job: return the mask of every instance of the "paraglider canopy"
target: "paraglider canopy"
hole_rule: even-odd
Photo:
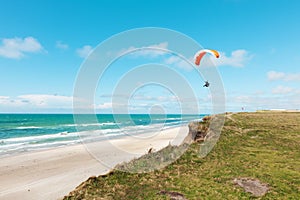
[[[220,56],[218,51],[214,50],[206,49],[205,49],[198,51],[195,55],[195,57],[194,55],[195,64],[199,66],[202,59],[205,54],[208,53],[213,55],[217,58],[219,58],[219,56]]]

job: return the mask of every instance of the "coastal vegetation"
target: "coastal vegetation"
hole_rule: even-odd
[[[169,146],[157,152],[151,152],[128,163],[122,163],[108,174],[90,178],[64,197],[65,200],[78,199],[250,199],[254,198],[267,199],[299,199],[300,188],[300,112],[273,112],[236,113],[226,113],[225,121],[220,138],[211,152],[204,158],[199,157],[203,134],[189,145],[183,144],[177,147]],[[190,124],[190,134],[198,127],[200,133],[203,129],[207,133],[211,118]],[[155,163],[167,163],[161,170],[148,170],[142,166],[149,166],[149,163],[153,163],[152,168],[156,169]],[[128,172],[128,169],[139,169],[138,173]],[[249,189],[252,183],[253,190]],[[154,162],[158,160],[166,162]],[[176,159],[174,162],[167,162]]]

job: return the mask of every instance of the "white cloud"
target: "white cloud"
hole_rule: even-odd
[[[258,90],[254,92],[253,95],[264,95],[265,93],[265,92],[261,90]]]
[[[178,67],[183,69],[188,70],[188,71],[193,69],[193,67],[192,62],[193,64],[192,58],[191,58],[187,61],[182,58],[178,56],[171,56],[165,60],[165,63],[168,65],[174,64]],[[192,63],[188,63],[189,60]]]
[[[38,40],[32,37],[27,37],[23,39],[21,38],[8,38],[2,39],[2,44],[0,47],[0,56],[13,59],[19,59],[25,56],[26,53],[34,53],[39,52],[43,49],[42,45],[38,42]]]
[[[56,45],[57,48],[65,50],[69,48],[70,47],[66,44],[60,41],[58,41],[57,40]]]
[[[126,49],[122,49],[118,54],[119,56],[124,55],[131,52],[131,51],[136,50],[136,51],[131,53],[132,55],[137,56],[145,56],[154,57],[166,54],[168,52],[164,51],[168,49],[168,43],[166,42],[161,42],[163,43],[155,44],[151,45],[137,48],[137,47],[132,46]]]
[[[111,102],[106,102],[98,104],[93,105],[92,109],[93,109],[99,112],[109,113],[113,112],[118,113],[127,113],[130,106],[130,104],[122,102],[116,101],[118,102],[113,102],[109,101]]]
[[[226,94],[226,111],[241,111],[241,108],[244,107],[246,111],[251,111],[267,109],[300,109],[300,90],[284,86],[278,86],[269,92],[265,92],[260,94],[255,93],[249,94]]]
[[[36,108],[65,108],[70,109],[72,108],[72,104],[73,98],[70,96],[51,95],[43,94],[30,94],[26,95],[21,95],[15,98],[13,98],[6,96],[1,96],[0,98],[0,102],[1,106],[6,107],[14,108],[25,107],[29,109]]]
[[[17,112],[40,112],[44,113],[61,112],[72,112],[73,106],[73,99],[77,99],[71,96],[56,95],[42,94],[28,94],[15,97],[4,96],[0,96],[0,112],[8,112],[12,113]],[[115,111],[119,113],[126,113],[130,110],[131,111],[137,109],[141,112],[145,112],[156,103],[164,104],[169,105],[174,105],[171,103],[176,102],[174,98],[164,96],[152,97],[148,96],[144,97],[139,96],[136,100],[126,103],[122,102],[113,102],[109,101],[92,105],[87,102],[83,99],[78,99],[83,104],[81,105],[77,104],[77,108],[76,112],[84,111],[84,113],[92,111],[95,109],[101,112],[109,112]],[[175,107],[173,106],[169,109],[173,108]],[[142,101],[141,99],[146,100]]]
[[[178,98],[175,96],[160,96],[152,95],[154,96],[150,95],[137,95],[133,96],[132,97],[130,100],[133,102],[139,102],[144,101],[149,103],[158,102],[160,103],[167,102],[167,103],[176,102],[178,101]]]
[[[222,66],[243,67],[245,66],[248,61],[252,59],[253,55],[250,55],[248,51],[241,49],[237,49],[239,50],[232,51],[230,56],[226,56],[225,52],[220,52],[220,56],[219,58],[215,58],[215,57],[209,54],[207,54],[202,58],[201,62],[201,66],[208,67],[212,67],[216,66],[217,67]],[[180,68],[187,70],[192,70],[193,66],[187,62],[194,63],[194,58],[188,58],[188,61],[183,60],[181,57],[172,55],[168,58],[165,61],[166,64],[173,64]]]
[[[7,96],[0,96],[0,100],[9,99],[9,97]]]
[[[34,94],[30,95],[21,95],[17,97],[24,102],[27,102],[34,106],[51,107],[66,107],[70,108],[72,105],[73,98],[69,96],[54,95],[42,94]]]
[[[273,81],[279,80],[286,81],[300,81],[300,73],[296,73],[292,74],[282,72],[270,71],[267,74],[268,80]]]
[[[274,94],[287,94],[292,92],[294,90],[290,87],[283,86],[279,86],[275,88],[272,90],[273,95]]]
[[[270,71],[267,73],[268,80],[272,80],[270,81],[275,80],[279,80],[283,78],[284,78],[285,74],[285,73],[282,72]]]
[[[132,96],[131,100],[146,101],[152,100],[156,100],[156,97],[152,96],[147,96],[149,95],[145,96],[147,95],[134,95],[136,96]]]
[[[103,103],[96,106],[96,109],[111,109],[112,107],[112,103],[110,102],[105,102],[107,103]]]
[[[225,66],[240,67],[244,67],[247,63],[249,61],[253,58],[253,55],[248,52],[247,50],[242,49],[239,49],[232,51],[230,56],[227,56],[224,52],[220,52],[220,56],[219,58],[215,58],[214,56],[207,55],[203,58],[201,62],[203,66]],[[130,52],[134,50],[136,50],[135,52],[131,53],[132,55],[137,56],[141,56],[154,57],[164,55],[168,54],[167,53],[168,47],[168,43],[166,42],[162,42],[162,43],[141,47],[139,48],[132,46],[126,49],[122,49],[118,54],[120,56]],[[165,63],[171,65],[169,64],[174,64],[179,67],[184,69],[189,70],[193,69],[192,65],[188,64],[184,59],[179,56],[170,55],[166,60],[165,58]],[[186,58],[192,63],[194,62],[192,56],[191,58]]]
[[[6,96],[0,96],[0,105],[5,106],[6,106],[12,103],[10,97]]]
[[[253,55],[250,55],[249,52],[243,49],[237,49],[239,50],[232,51],[230,56],[226,56],[226,54],[222,52],[220,52],[220,57],[218,58],[213,58],[213,62],[217,65],[215,66],[227,66],[240,67],[244,67],[247,62],[253,58]]]
[[[100,95],[100,98],[113,98],[117,99],[122,98],[127,98],[125,99],[129,98],[129,94],[104,94]]]
[[[93,49],[92,46],[88,45],[87,45],[83,46],[83,47],[76,50],[77,53],[80,57],[85,58],[91,53]]]

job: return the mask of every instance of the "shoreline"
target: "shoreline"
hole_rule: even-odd
[[[79,145],[83,145],[86,143],[94,143],[89,141],[85,142],[81,141],[76,141],[69,144],[58,145],[56,146],[52,146],[41,148],[32,149],[24,151],[15,151],[8,153],[0,154],[0,159],[4,159],[4,158],[16,156],[24,154],[32,153],[37,152],[49,151],[50,150],[62,148],[75,146]],[[100,139],[99,136],[95,142],[104,142],[108,140],[114,141],[117,140],[125,138],[129,136],[127,134],[125,135],[112,135],[114,136],[108,135],[102,135]],[[130,136],[135,137],[152,134],[154,132],[148,131],[146,132],[140,133],[136,133],[130,134]],[[185,124],[183,124],[165,128],[159,131],[167,131],[171,129],[177,128],[185,126],[188,126],[189,123]],[[81,132],[70,132],[72,135],[72,133],[76,133],[79,139],[78,140],[80,139],[81,135],[83,136],[85,135]],[[85,133],[90,131],[83,131]],[[95,133],[95,130],[91,130],[94,131]]]
[[[84,144],[79,144],[44,150],[21,153],[17,155],[2,157],[0,167],[1,184],[0,189],[0,199],[60,199],[76,188],[81,183],[90,177],[107,173],[117,164],[131,160],[147,153],[150,148],[153,148],[156,152],[171,143],[173,145],[179,145],[188,134],[188,128],[186,124],[185,126],[177,127],[164,130],[157,133],[147,133],[136,136],[126,136],[126,137]]]

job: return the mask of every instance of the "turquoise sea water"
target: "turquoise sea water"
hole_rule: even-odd
[[[127,134],[138,134],[170,128],[183,125],[193,120],[200,120],[205,115],[151,115],[145,114],[123,115],[102,114],[94,115],[79,115],[79,121],[76,117],[76,124],[72,114],[0,114],[0,156],[11,154],[55,147],[74,144],[87,141],[86,142],[118,137],[122,137]],[[94,117],[94,121],[89,119]]]

